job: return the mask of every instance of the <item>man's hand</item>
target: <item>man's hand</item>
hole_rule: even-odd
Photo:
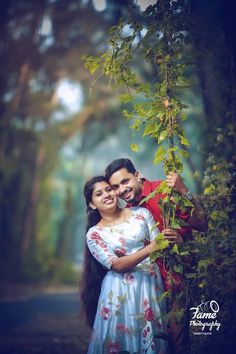
[[[163,229],[162,232],[163,233],[165,237],[164,238],[170,242],[168,243],[179,243],[183,242],[183,238],[181,236],[178,232],[178,231],[174,229],[166,228],[167,229]]]
[[[181,177],[175,172],[170,172],[167,176],[166,182],[169,187],[173,188],[173,190],[182,195],[184,195],[188,190],[183,181]]]

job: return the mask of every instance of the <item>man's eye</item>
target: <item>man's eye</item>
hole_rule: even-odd
[[[127,179],[122,182],[125,184],[126,184],[130,181]]]
[[[112,188],[114,191],[118,189],[118,186],[112,186]]]

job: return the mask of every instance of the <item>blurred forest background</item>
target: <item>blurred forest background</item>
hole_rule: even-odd
[[[12,0],[1,1],[0,18],[0,52],[1,57],[0,80],[0,104],[1,110],[0,133],[0,181],[1,185],[0,204],[0,276],[3,283],[59,283],[76,284],[81,266],[85,223],[85,206],[83,198],[83,184],[88,177],[102,173],[109,162],[118,157],[130,157],[143,174],[151,179],[164,177],[162,168],[152,165],[155,140],[132,137],[128,122],[121,116],[125,105],[120,103],[116,89],[110,87],[107,77],[91,77],[82,60],[83,55],[99,56],[108,50],[108,29],[129,12],[129,4],[137,4],[136,11],[143,11],[156,1],[84,0]],[[199,195],[204,193],[203,179],[208,167],[206,163],[210,154],[231,163],[235,149],[233,131],[236,86],[235,57],[236,35],[233,11],[220,0],[189,0],[189,26],[191,62],[189,75],[192,79],[192,85],[183,96],[190,108],[187,112],[188,118],[183,124],[191,143],[190,158],[185,162],[184,177],[191,190]],[[144,82],[150,82],[155,75],[156,69],[138,57],[136,70]],[[138,141],[141,148],[135,153],[131,151],[130,144]]]

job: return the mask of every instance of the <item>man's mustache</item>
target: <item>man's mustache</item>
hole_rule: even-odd
[[[130,192],[131,191],[133,190],[130,188],[129,188],[127,189],[120,194],[120,195],[122,198],[125,194]]]

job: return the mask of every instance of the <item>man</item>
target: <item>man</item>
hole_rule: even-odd
[[[186,222],[188,226],[178,230],[168,228],[164,228],[164,226],[160,208],[158,204],[159,200],[163,198],[163,194],[158,194],[141,205],[150,211],[157,222],[160,230],[164,235],[165,239],[172,243],[174,242],[178,243],[191,236],[192,230],[207,231],[207,221],[201,206],[190,192],[179,175],[174,172],[170,172],[166,178],[166,182],[168,186],[181,195],[190,200],[194,207],[193,212],[184,214],[178,212],[178,216]],[[119,197],[132,206],[138,205],[140,201],[156,189],[162,181],[160,180],[151,182],[145,178],[142,178],[130,160],[125,158],[115,160],[108,165],[105,172],[113,189]],[[173,347],[171,353],[182,354],[188,353],[188,338],[186,325],[177,324],[174,320],[170,320],[169,325],[173,343]],[[161,273],[166,290],[170,289],[168,274],[162,260],[156,260]],[[171,288],[172,292],[177,295],[177,292],[181,291],[181,279],[177,274],[172,274],[176,284],[175,288]],[[181,300],[174,299],[170,305],[171,309],[179,309],[181,306]]]

